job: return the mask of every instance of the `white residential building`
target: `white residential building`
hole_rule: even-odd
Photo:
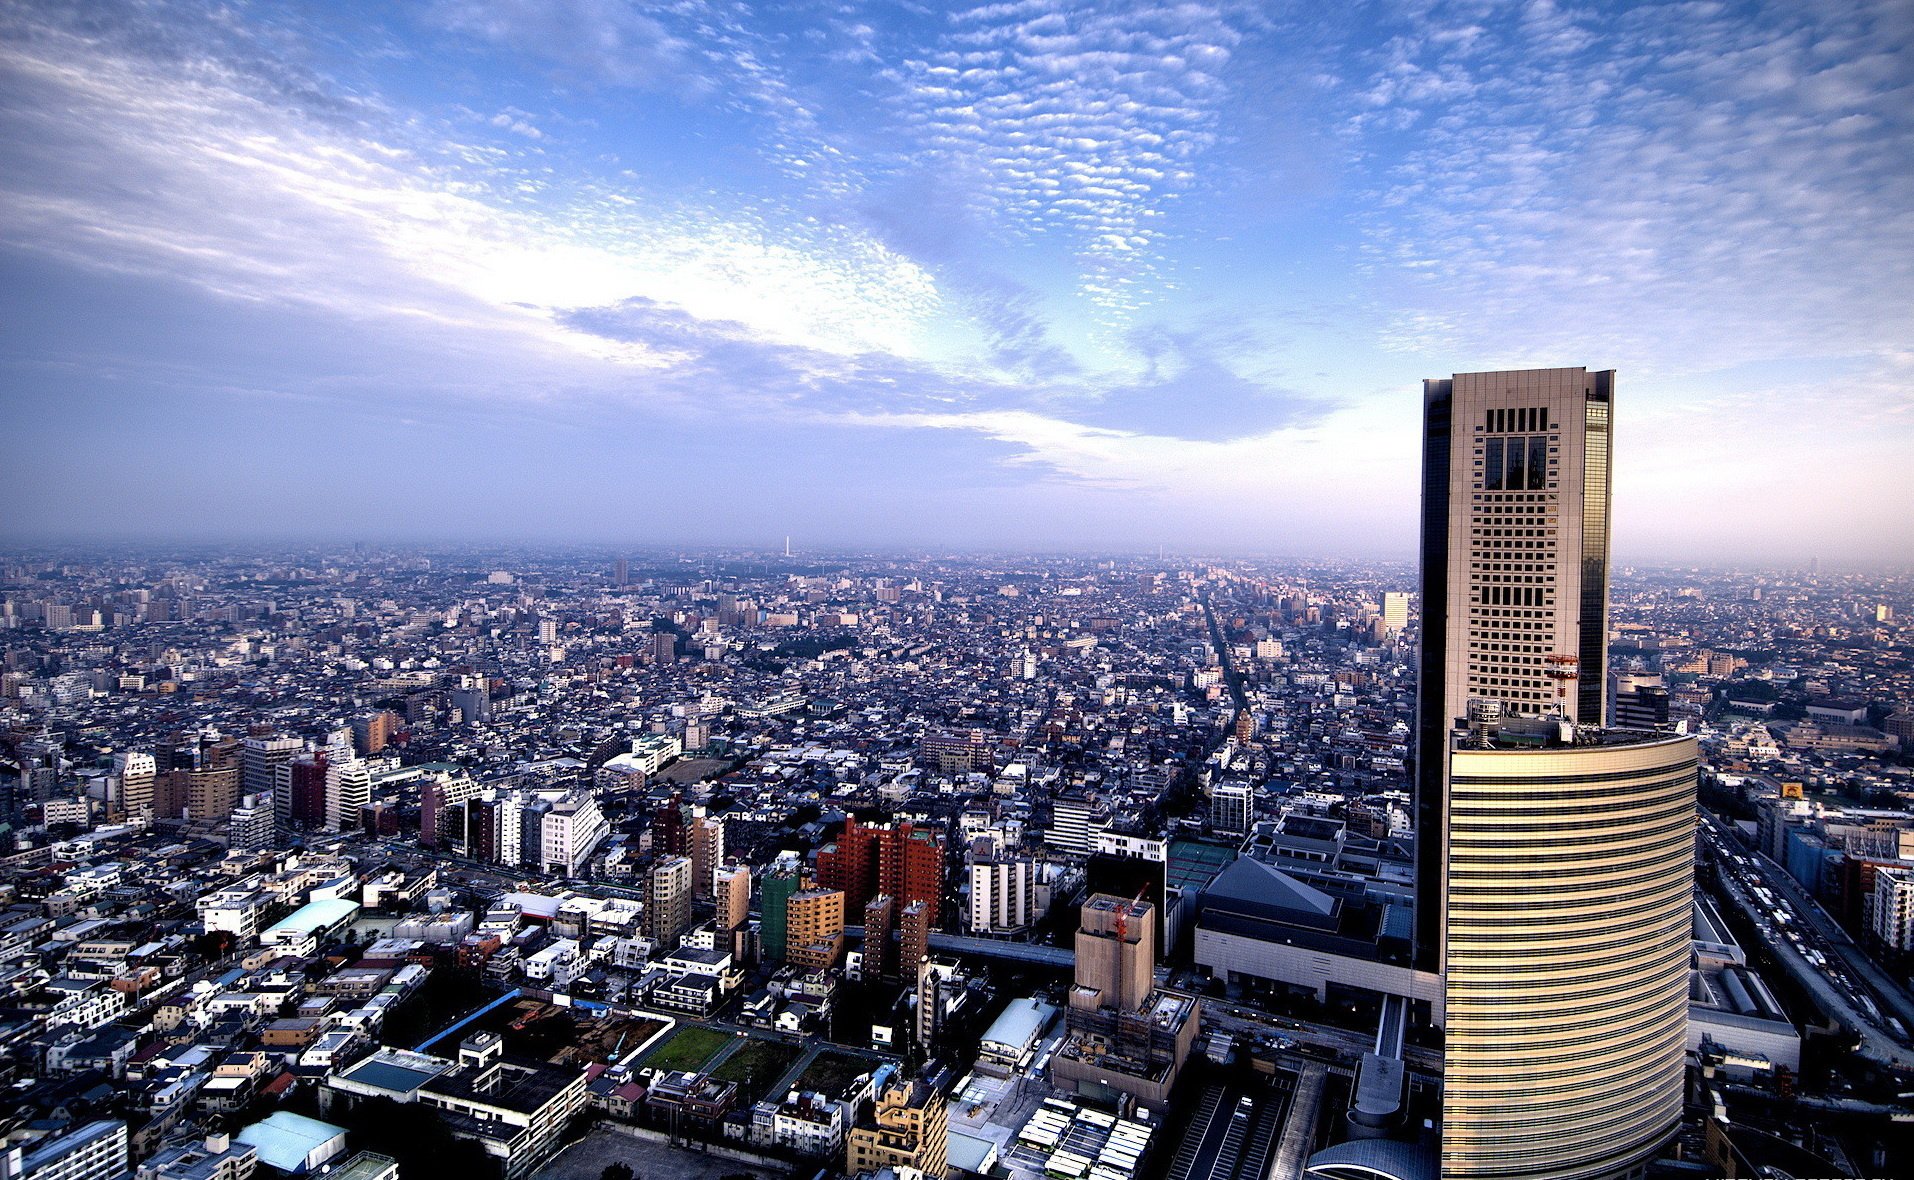
[[[970,932],[982,934],[1004,934],[1027,928],[1041,915],[1037,905],[1037,866],[1028,859],[984,859],[973,862],[969,869],[970,905],[969,926]]]
[[[1875,888],[1871,895],[1870,924],[1875,935],[1893,949],[1906,950],[1914,946],[1914,868],[1882,867],[1875,871]]]
[[[582,869],[599,843],[609,834],[609,827],[595,799],[588,795],[573,795],[555,804],[543,817],[540,831],[541,865],[545,872],[574,876]]]

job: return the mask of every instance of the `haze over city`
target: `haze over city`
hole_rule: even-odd
[[[1617,370],[1615,551],[1622,560],[1880,561],[1908,553],[1910,480],[1914,229],[1908,3],[1593,5],[1098,5],[624,4],[10,4],[0,16],[0,437],[11,539],[413,538],[742,544],[1190,548],[1412,558],[1422,379],[1459,371],[1575,365]]]

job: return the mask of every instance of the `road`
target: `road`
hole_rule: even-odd
[[[1814,965],[1781,927],[1772,923],[1768,910],[1749,890],[1758,885],[1786,903],[1786,911],[1809,930],[1803,941],[1805,949],[1840,955],[1840,945],[1821,931],[1821,925],[1832,921],[1809,902],[1789,876],[1762,856],[1750,856],[1745,867],[1736,859],[1740,845],[1717,818],[1710,816],[1713,825],[1705,830],[1722,871],[1717,875],[1730,900],[1752,918],[1758,934],[1785,970],[1812,995],[1825,1012],[1857,1033],[1861,1043],[1858,1052],[1873,1061],[1902,1068],[1914,1068],[1914,1054],[1891,1035],[1882,1023],[1862,1009],[1855,994],[1837,984],[1830,972]]]
[[[1234,666],[1230,650],[1216,617],[1208,593],[1203,593],[1199,598],[1227,688],[1239,713],[1248,709],[1248,702],[1241,678]]]
[[[1271,1035],[1287,1037],[1303,1045],[1331,1050],[1353,1061],[1375,1048],[1375,1033],[1359,1032],[1273,1015],[1248,1005],[1209,1000],[1204,1003],[1201,1021],[1205,1027],[1216,1027],[1237,1035]],[[1408,1045],[1402,1059],[1413,1069],[1433,1074],[1441,1072],[1441,1055],[1433,1049]]]
[[[1914,999],[1863,952],[1848,934],[1819,903],[1807,895],[1793,878],[1772,861],[1756,854],[1754,858],[1761,867],[1764,883],[1788,895],[1797,913],[1804,916],[1851,972],[1861,977],[1873,991],[1875,998],[1909,1027],[1914,1029]]]

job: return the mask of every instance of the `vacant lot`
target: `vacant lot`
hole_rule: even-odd
[[[640,1062],[644,1067],[668,1070],[698,1070],[732,1039],[728,1034],[697,1026],[687,1025],[680,1029]]]
[[[806,1091],[816,1091],[830,1098],[837,1098],[854,1078],[875,1068],[874,1064],[862,1058],[834,1052],[826,1051],[818,1054],[804,1070],[796,1084],[796,1088]]]
[[[656,780],[679,785],[693,784],[725,773],[734,764],[728,759],[704,759],[692,758],[679,760],[659,773]]]
[[[741,1096],[754,1100],[765,1097],[764,1091],[788,1070],[796,1060],[801,1050],[791,1045],[752,1038],[746,1041],[711,1073],[714,1079],[737,1082]]]

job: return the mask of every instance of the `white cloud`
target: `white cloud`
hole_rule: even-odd
[[[1162,294],[1168,213],[1176,201],[1198,185],[1199,159],[1214,143],[1225,88],[1217,75],[1243,37],[1224,12],[1209,4],[1086,6],[1072,4],[989,5],[956,12],[940,47],[904,62],[898,73],[906,121],[933,166],[970,194],[976,214],[1027,238],[1062,238],[1055,246],[1075,252],[1079,292],[1116,321],[1126,319]]]
[[[551,208],[543,176],[503,150],[374,125],[319,120],[257,94],[257,82],[214,60],[195,61],[188,67],[116,53],[76,35],[43,29],[0,45],[0,84],[36,98],[0,111],[6,153],[0,230],[13,244],[106,267],[165,274],[239,299],[309,302],[348,316],[399,315],[516,331],[602,355],[603,339],[558,328],[549,312],[643,296],[707,317],[743,322],[765,339],[830,351],[915,353],[941,301],[931,274],[862,234],[808,224],[782,225],[754,211],[659,205],[603,188],[580,186],[567,204]],[[654,366],[674,359],[626,346],[615,358]],[[526,135],[523,111],[499,113],[505,130]]]

